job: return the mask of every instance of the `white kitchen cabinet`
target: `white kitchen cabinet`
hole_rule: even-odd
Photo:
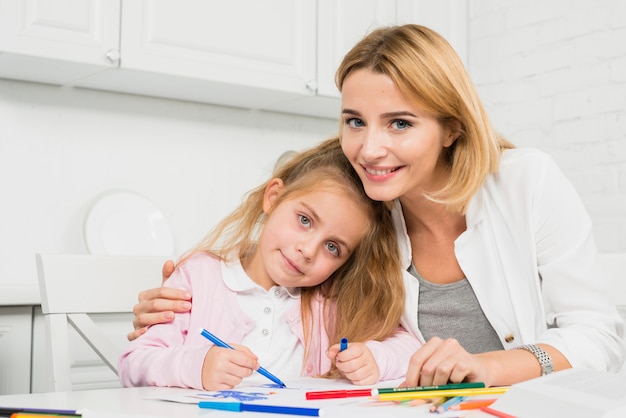
[[[340,94],[335,83],[335,73],[345,54],[364,36],[377,27],[409,23],[421,24],[436,30],[448,40],[460,56],[464,63],[467,63],[467,0],[340,0],[318,0],[317,25],[317,76],[315,85],[317,94],[314,98],[296,99],[288,103],[273,105],[274,110],[288,112],[297,109],[299,113],[305,113],[332,118],[340,117]]]
[[[466,0],[263,0],[234,0],[219,3],[202,0],[181,0],[174,2],[163,0],[0,0],[0,77],[10,78],[255,109],[259,109],[333,118],[338,118],[340,105],[339,94],[334,84],[334,73],[344,53],[374,27],[409,22],[422,23],[461,40],[455,43],[464,45],[466,26]]]
[[[0,308],[0,395],[30,393],[30,370],[32,336],[32,306],[7,306]]]
[[[334,81],[335,72],[345,53],[359,40],[372,29],[379,26],[395,24],[396,18],[396,6],[394,1],[384,0],[317,0],[317,25],[315,31],[317,35],[317,59],[314,65],[316,77],[312,86],[315,90],[315,96],[308,98],[297,98],[288,102],[275,104],[271,110],[287,112],[296,108],[298,113],[311,114],[331,118],[338,118],[340,111],[340,95]]]
[[[308,86],[315,80],[316,41],[315,37],[316,3],[309,0],[241,0],[216,3],[202,0],[138,0],[122,2],[121,55],[120,69],[101,73],[76,84],[85,87],[118,91],[257,109],[271,109],[273,104],[285,102],[297,97],[313,96],[316,92]]]
[[[55,84],[66,85],[98,72],[117,66],[116,56],[119,45],[119,30],[120,0],[88,0],[72,1],[50,0],[0,0],[0,77]]]
[[[394,1],[384,0],[346,0],[342,1],[328,0],[319,0],[318,44],[320,51],[317,64],[317,68],[319,84],[318,93],[323,96],[336,97],[340,96],[334,81],[335,72],[344,56],[355,44],[369,32],[376,27],[392,25],[396,23],[396,6]]]

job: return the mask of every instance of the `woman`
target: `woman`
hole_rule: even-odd
[[[576,192],[548,155],[536,150],[515,148],[496,133],[457,54],[440,35],[418,24],[377,29],[357,44],[345,57],[335,77],[342,94],[342,126],[340,134],[343,151],[361,178],[368,196],[374,200],[395,201],[396,230],[401,248],[407,298],[403,325],[426,343],[411,358],[404,385],[425,385],[465,381],[481,381],[489,385],[508,385],[555,371],[575,367],[617,371],[624,360],[624,324],[610,300],[603,277],[596,272],[596,251],[591,222]],[[165,307],[164,300],[139,303],[135,309],[141,324],[152,322],[141,314]],[[178,296],[151,291],[140,296],[149,299]]]

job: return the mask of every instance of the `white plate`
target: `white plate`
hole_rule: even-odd
[[[132,192],[116,192],[107,195],[96,202],[87,215],[84,231],[85,242],[88,250],[91,254],[106,255],[140,255],[173,256],[173,240],[170,227],[160,210],[144,197]]]

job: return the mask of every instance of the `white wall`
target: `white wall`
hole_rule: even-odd
[[[579,192],[592,218],[597,245],[602,252],[626,251],[626,2],[619,0],[470,0],[469,69],[494,123],[500,132],[519,146],[531,146],[543,149],[552,155]]]
[[[219,220],[238,204],[246,191],[262,182],[269,175],[278,156],[287,149],[302,149],[317,143],[336,132],[337,121],[252,111],[94,91],[74,89],[0,79],[0,284],[17,282],[36,285],[35,252],[63,252],[86,253],[82,224],[89,208],[98,196],[109,190],[128,189],[144,195],[161,209],[173,229],[177,254],[191,247]]]
[[[173,227],[177,254],[195,243],[209,228],[239,202],[241,195],[268,175],[276,158],[286,149],[302,149],[334,133],[338,124],[329,120],[257,112],[204,105],[0,80],[0,284],[19,281],[36,285],[34,252],[87,252],[82,241],[82,222],[89,207],[100,194],[110,189],[130,189],[145,195],[161,208]],[[536,146],[552,154],[579,192],[592,217],[600,251],[626,251],[626,3],[621,0],[469,0],[469,69],[497,129],[519,146]]]

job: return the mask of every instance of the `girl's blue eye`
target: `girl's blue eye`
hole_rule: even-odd
[[[311,223],[310,219],[305,215],[299,215],[299,219],[301,224],[307,226],[309,226]]]
[[[391,124],[394,128],[400,130],[404,130],[413,125],[408,122],[409,121],[403,120],[396,120],[391,123]]]
[[[348,118],[350,119],[346,119],[346,123],[349,127],[354,128],[364,127],[364,123],[361,119],[355,118]]]
[[[326,244],[328,250],[336,256],[337,256],[340,254],[339,247],[333,243],[331,242]]]

